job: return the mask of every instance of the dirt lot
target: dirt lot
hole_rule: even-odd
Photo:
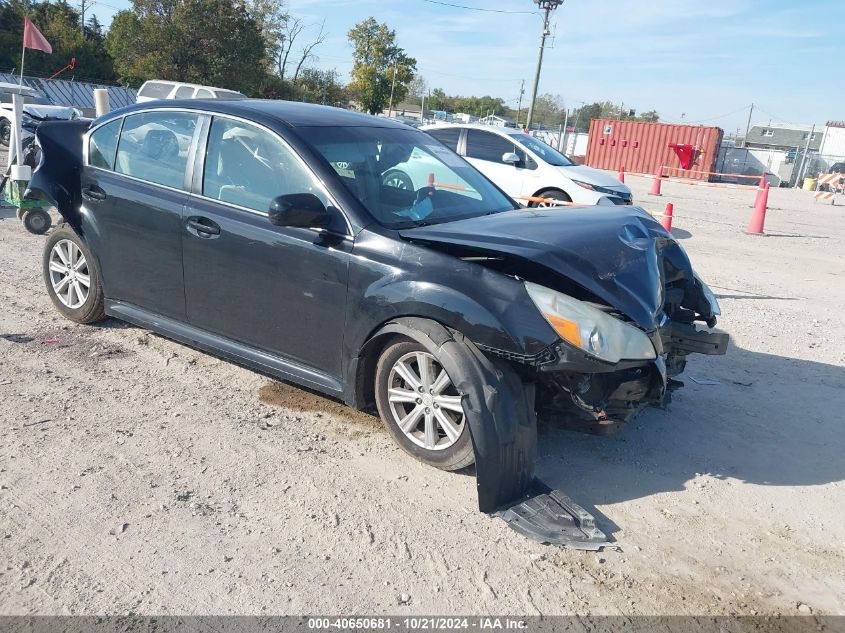
[[[502,521],[478,513],[472,476],[447,474],[418,464],[395,447],[376,419],[113,320],[96,327],[77,326],[58,317],[43,288],[39,263],[44,238],[28,235],[9,209],[0,210],[0,602],[1,614],[254,614],[258,613],[611,614],[845,613],[845,484],[845,336],[845,210],[813,204],[807,193],[773,190],[765,238],[743,235],[753,192],[667,184],[661,200],[647,198],[648,181],[629,178],[639,199],[656,211],[669,199],[676,204],[676,231],[701,273],[717,291],[734,344],[727,357],[691,361],[683,389],[667,410],[649,410],[619,435],[598,438],[547,427],[541,431],[540,476],[590,509],[619,548],[595,554],[537,545],[511,531]]]

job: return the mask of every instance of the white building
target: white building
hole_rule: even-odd
[[[819,154],[824,157],[845,158],[845,121],[829,121],[826,125]]]

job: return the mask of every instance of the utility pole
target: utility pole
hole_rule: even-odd
[[[526,81],[522,80],[521,85],[519,97],[518,107],[517,124],[517,128],[519,128],[519,121],[521,116],[521,112],[522,100],[524,95],[525,89],[524,91],[525,82]]]
[[[92,4],[94,2],[86,3],[86,0],[80,0],[80,10],[81,22],[80,29],[84,40],[85,34],[85,20],[86,4]]]
[[[392,81],[390,97],[388,114],[388,118],[392,117],[392,112],[394,95],[396,80],[397,70],[396,65],[394,62],[393,71],[393,77]]]
[[[546,38],[550,34],[549,29],[549,18],[551,13],[563,4],[564,0],[534,0],[538,7],[544,11],[542,28],[536,68],[531,100],[527,117],[526,128],[530,130],[532,124],[542,66]]]
[[[750,107],[747,125],[744,139],[743,140],[743,147],[747,149],[747,141],[748,135],[750,131],[752,116],[754,108],[753,102]]]

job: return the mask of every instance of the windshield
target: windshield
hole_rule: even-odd
[[[511,138],[540,157],[544,161],[549,164],[555,166],[571,166],[575,164],[572,160],[549,145],[527,134],[513,134]]]
[[[331,165],[345,186],[382,226],[396,229],[446,222],[515,209],[516,205],[460,157],[427,134],[414,130],[368,127],[315,127],[300,129],[303,136]]]

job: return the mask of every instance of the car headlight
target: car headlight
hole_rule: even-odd
[[[617,190],[577,180],[571,180],[576,184],[581,187],[595,192],[620,197],[627,195],[627,192],[623,190]]]
[[[583,302],[551,289],[529,282],[525,282],[526,289],[533,302],[553,329],[566,341],[593,356],[602,360],[613,363],[623,359],[630,360],[655,359],[656,353],[653,344],[645,333],[636,327],[615,318]]]
[[[709,304],[712,314],[719,317],[721,314],[719,303],[715,295],[708,285],[695,273],[693,273],[695,280],[700,284],[705,298]]]

